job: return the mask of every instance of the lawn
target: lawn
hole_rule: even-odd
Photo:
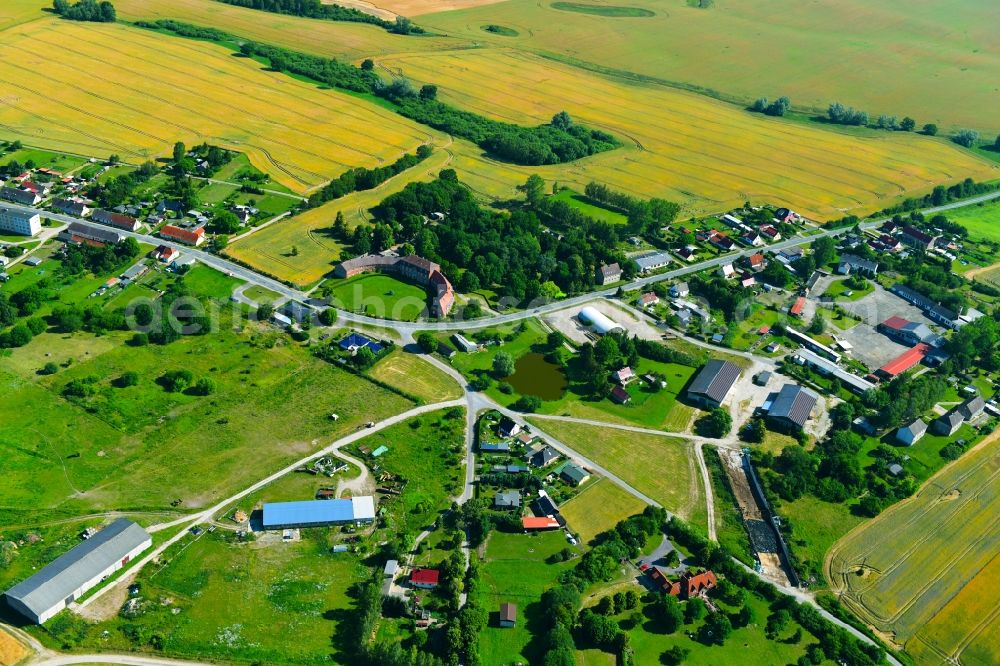
[[[519,662],[536,663],[541,657],[540,635],[532,633],[541,629],[545,622],[540,613],[540,597],[545,590],[555,584],[560,573],[576,565],[576,561],[553,564],[546,563],[547,558],[568,547],[572,550],[561,530],[530,535],[505,533],[493,531],[490,536],[485,549],[485,557],[480,566],[480,579],[477,588],[478,603],[491,614],[489,625],[480,635],[480,654],[484,664],[509,664]],[[518,608],[518,622],[516,628],[498,628],[497,619],[500,604],[505,602],[515,603]]]
[[[990,440],[942,470],[913,497],[886,510],[876,518],[832,546],[827,573],[835,590],[843,592],[842,599],[851,610],[881,631],[894,632],[897,641],[909,647],[913,639],[930,646],[935,653],[968,663],[988,662],[996,646],[988,632],[1000,599],[1000,591],[988,571],[996,571],[996,543],[1000,535],[995,517],[1000,508],[1000,495],[994,478],[1000,465],[1000,439],[994,434]],[[963,650],[973,645],[969,662],[964,659]]]
[[[589,544],[596,535],[611,529],[627,517],[642,512],[646,505],[640,500],[608,479],[602,478],[586,486],[580,493],[559,507],[571,530],[578,534],[582,544]]]
[[[828,286],[823,295],[828,296],[838,301],[856,301],[874,291],[874,283],[870,281],[866,281],[868,285],[863,289],[853,289],[848,285],[846,280],[835,280]]]
[[[401,321],[414,321],[425,311],[428,299],[427,292],[424,287],[397,279],[389,275],[372,273],[361,275],[337,282],[331,292],[331,304],[335,307],[352,312],[361,312],[370,316]]]
[[[609,470],[630,485],[685,519],[704,511],[705,498],[690,442],[677,438],[639,433],[612,428],[533,418],[528,419],[537,428]],[[639,459],[649,461],[651,464],[635,464]]]
[[[18,104],[0,109],[0,124],[16,130],[13,137],[86,154],[105,155],[115,152],[131,163],[168,154],[175,141],[204,141],[246,153],[250,162],[289,188],[301,193],[353,167],[372,167],[416,148],[427,139],[427,130],[377,105],[262,69],[255,60],[233,57],[229,48],[201,41],[173,38],[119,24],[82,24],[49,15],[15,29],[0,42],[0,75],[12,89],[20,90]],[[187,65],[195,60],[200,64],[194,70]]]
[[[791,549],[797,558],[813,571],[822,570],[824,558],[832,545],[852,529],[866,520],[853,514],[846,504],[837,504],[823,501],[808,495],[792,502],[781,501],[776,507],[776,512],[791,525],[791,537],[788,541]],[[827,581],[819,579],[809,583],[814,587],[826,587]]]
[[[628,220],[625,214],[602,205],[586,196],[566,187],[550,198],[555,201],[562,201],[583,213],[595,219],[615,224],[625,224]]]
[[[244,290],[244,296],[259,303],[272,303],[282,297],[277,293],[258,285],[254,285]]]
[[[418,356],[400,350],[396,350],[380,361],[367,372],[368,376],[398,389],[427,403],[433,403],[456,399],[462,397],[462,389],[452,378]]]
[[[200,264],[196,264],[184,275],[184,281],[193,294],[207,297],[219,301],[227,301],[237,287],[245,283],[241,279],[234,278],[207,266]]]

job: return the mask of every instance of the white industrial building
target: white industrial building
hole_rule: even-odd
[[[578,317],[581,323],[592,328],[594,332],[600,335],[604,335],[614,330],[623,331],[622,327],[592,306],[586,306],[579,312]]]
[[[36,213],[0,206],[0,232],[29,236],[33,236],[41,231],[41,222],[40,215]]]
[[[152,538],[142,527],[131,521],[123,518],[115,521],[55,560],[33,576],[9,589],[4,595],[9,606],[35,623],[42,624],[81,597],[89,590],[110,576],[152,545]]]

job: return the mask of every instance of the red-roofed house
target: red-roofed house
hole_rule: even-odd
[[[748,264],[751,269],[756,272],[763,270],[766,266],[766,260],[763,254],[759,252],[748,257]]]
[[[660,568],[654,566],[648,570],[650,577],[660,588],[664,592],[672,596],[676,596],[683,600],[687,600],[715,587],[718,583],[716,575],[711,571],[706,571],[696,574],[686,571],[681,575],[678,581],[670,581]]]
[[[655,293],[651,292],[646,292],[641,295],[637,300],[637,304],[641,307],[648,307],[659,303],[659,297]]]
[[[197,246],[201,244],[205,241],[205,232],[203,226],[192,230],[183,229],[172,225],[166,225],[160,229],[159,234],[161,237],[165,238],[189,245]]]
[[[439,584],[440,574],[439,570],[431,569],[417,568],[412,571],[410,575],[410,582],[412,587],[427,589],[433,589]]]
[[[876,371],[877,375],[884,378],[892,379],[915,366],[924,358],[929,347],[927,344],[919,343],[882,367]]]
[[[717,232],[713,232],[708,238],[708,242],[722,251],[729,251],[733,249],[735,245],[735,242],[725,234]]]
[[[612,388],[611,395],[611,399],[618,404],[627,404],[631,399],[631,397],[625,389],[621,385],[617,385]]]
[[[759,230],[762,235],[772,242],[781,240],[781,235],[779,231],[773,226],[769,225],[761,226]]]
[[[805,297],[799,296],[788,312],[793,316],[801,317],[803,312],[806,301]]]
[[[880,324],[878,328],[890,329],[888,330],[898,331],[910,323],[908,320],[898,316],[893,316]]]
[[[552,517],[547,516],[543,517],[526,517],[522,518],[522,525],[524,530],[529,531],[537,531],[554,529],[558,529],[560,526],[557,520]]]

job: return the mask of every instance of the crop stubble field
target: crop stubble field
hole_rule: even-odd
[[[526,124],[546,123],[556,111],[565,110],[581,123],[611,131],[626,142],[626,147],[566,165],[538,167],[516,167],[495,163],[475,165],[476,155],[456,162],[461,176],[466,168],[475,169],[468,177],[474,188],[490,191],[492,185],[479,182],[480,173],[493,182],[501,180],[506,185],[522,182],[531,173],[581,189],[592,179],[639,196],[659,196],[683,201],[691,212],[717,210],[749,199],[783,202],[809,214],[823,218],[875,210],[904,195],[929,190],[935,183],[969,177],[981,179],[1000,176],[996,166],[938,140],[899,133],[862,138],[790,121],[763,117],[699,95],[662,86],[626,84],[511,49],[400,55],[379,60],[380,64],[413,80],[439,83],[441,97],[459,106],[501,120]]]
[[[393,160],[431,138],[426,129],[374,104],[332,91],[324,91],[281,74],[265,71],[254,61],[233,56],[226,48],[203,42],[175,39],[117,25],[82,24],[54,19],[42,19],[5,30],[0,45],[0,84],[7,90],[0,112],[0,126],[29,143],[99,155],[116,152],[135,161],[167,154],[176,140],[192,143],[207,140],[246,153],[252,162],[283,184],[301,193],[355,166],[373,167]]]
[[[834,545],[829,554],[826,571],[834,588],[843,590],[842,600],[853,611],[881,631],[888,632],[922,663],[990,664],[1000,662],[1000,647],[995,638],[1000,628],[1000,561],[995,550],[1000,531],[996,517],[1000,507],[1000,438],[995,436],[941,472],[910,500],[897,505]]]

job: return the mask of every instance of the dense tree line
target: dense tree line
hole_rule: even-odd
[[[852,107],[847,107],[839,102],[835,102],[829,105],[827,112],[828,118],[832,123],[838,124],[860,126],[866,126],[869,121],[869,115],[866,111],[857,110]]]
[[[133,237],[129,237],[117,244],[98,247],[87,245],[67,245],[61,264],[60,272],[68,276],[75,276],[87,271],[97,275],[113,274],[119,272],[139,255],[141,250],[137,241]]]
[[[200,26],[167,19],[151,21],[135,21],[134,26],[154,30],[161,30],[175,33],[179,36],[195,39],[223,42],[236,40],[233,35],[218,29]]]
[[[410,183],[401,192],[391,195],[371,210],[375,220],[390,227],[397,241],[411,242],[416,253],[441,264],[445,274],[457,282],[462,291],[473,291],[487,285],[497,285],[502,296],[522,301],[531,301],[540,296],[544,282],[553,281],[564,293],[580,293],[594,286],[596,266],[610,258],[608,239],[614,237],[609,225],[589,225],[561,230],[561,234],[545,233],[535,211],[519,210],[510,213],[491,210],[478,205],[470,191],[460,183],[454,171],[449,169],[441,172],[437,179],[428,183]],[[442,212],[447,216],[444,224],[424,224],[424,218],[434,212]]]
[[[748,289],[737,286],[714,273],[709,275],[702,273],[689,280],[689,288],[692,293],[705,299],[710,304],[711,308],[722,312],[726,322],[731,323],[737,320],[740,307],[753,298],[753,292]]]
[[[393,22],[377,17],[354,8],[333,4],[325,4],[318,0],[217,0],[227,4],[275,13],[288,14],[303,17],[337,21],[366,23],[376,25],[399,34],[423,34],[424,30],[414,25],[407,18],[399,17]]]
[[[71,20],[94,22],[116,22],[116,12],[112,3],[107,1],[98,2],[94,0],[81,0],[71,5],[69,0],[53,0],[53,11],[64,18]]]
[[[964,326],[954,333],[948,341],[946,349],[952,355],[946,365],[951,371],[966,371],[977,367],[990,371],[1000,371],[1000,324],[998,320],[1000,309],[994,311],[993,317],[982,317]]]
[[[662,199],[654,198],[647,200],[643,200],[624,193],[613,190],[602,184],[591,182],[585,188],[586,196],[602,204],[622,210],[627,214],[629,222],[629,228],[632,233],[656,232],[661,227],[668,225],[675,220],[680,211],[680,204]]]
[[[619,145],[614,137],[604,132],[576,125],[565,111],[556,114],[550,123],[534,127],[526,127],[494,120],[471,112],[459,110],[436,99],[436,86],[426,85],[418,91],[404,79],[397,79],[387,85],[374,71],[370,60],[358,67],[332,59],[309,55],[274,46],[247,41],[240,45],[241,54],[268,62],[272,69],[306,77],[333,87],[359,92],[375,94],[393,103],[396,112],[415,121],[472,141],[499,159],[525,165],[540,165],[567,162],[614,148]],[[139,26],[170,31],[183,36],[229,42],[237,41],[235,37],[224,32],[166,20],[139,22]]]
[[[928,194],[922,197],[908,198],[899,204],[885,209],[881,212],[889,215],[913,211],[923,208],[935,206],[940,206],[953,201],[967,198],[995,191],[1000,189],[1000,182],[988,182],[978,183],[969,177],[964,180],[950,186],[938,185]]]
[[[307,205],[311,208],[341,197],[352,192],[371,189],[400,173],[418,164],[432,154],[432,147],[426,144],[421,146],[412,154],[405,154],[390,165],[371,169],[361,167],[348,170],[316,192],[310,196]]]
[[[791,103],[789,97],[783,96],[773,101],[769,101],[767,97],[761,97],[756,99],[750,107],[751,111],[762,113],[772,116],[784,116],[787,111],[791,108]]]
[[[103,184],[95,183],[88,191],[88,195],[100,206],[104,208],[113,208],[126,202],[130,199],[134,190],[140,185],[146,182],[159,171],[153,162],[146,161],[138,169],[112,178]]]

